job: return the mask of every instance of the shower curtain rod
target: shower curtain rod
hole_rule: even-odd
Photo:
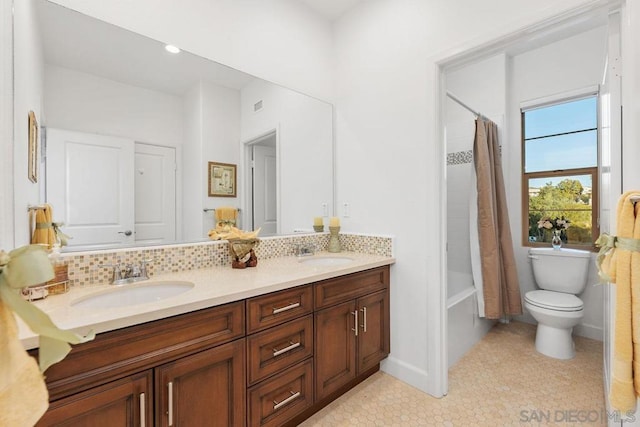
[[[447,90],[446,95],[454,101],[472,113],[477,117],[484,117],[483,115],[467,105],[463,102],[457,97],[450,92],[448,91]]]

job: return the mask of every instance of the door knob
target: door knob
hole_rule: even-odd
[[[118,232],[118,234],[124,234],[126,236],[130,236],[134,233],[130,230],[128,230],[124,231]]]

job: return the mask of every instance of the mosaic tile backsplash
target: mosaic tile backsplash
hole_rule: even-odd
[[[447,166],[453,165],[466,164],[473,162],[473,150],[468,150],[466,151],[462,151],[450,153],[447,153]]]
[[[106,264],[138,264],[143,260],[152,260],[147,266],[150,277],[164,273],[198,269],[217,266],[231,265],[231,257],[227,241],[211,241],[198,243],[142,248],[63,254],[69,265],[69,278],[71,286],[103,285],[109,283],[112,278],[112,268],[99,266]],[[313,244],[317,251],[326,251],[328,246],[329,233],[310,234],[270,237],[262,238],[255,250],[259,260],[294,255],[294,246],[302,244]],[[393,256],[393,239],[389,237],[344,233],[339,236],[343,251],[389,256]]]

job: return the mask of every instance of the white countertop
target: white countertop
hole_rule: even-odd
[[[310,258],[286,257],[260,260],[256,268],[234,269],[228,266],[186,271],[153,276],[149,281],[163,281],[170,280],[189,281],[195,284],[193,288],[179,295],[148,303],[112,308],[85,308],[71,305],[74,301],[92,294],[116,288],[111,285],[74,287],[66,294],[50,296],[43,300],[34,302],[36,306],[49,315],[58,328],[72,330],[83,335],[92,330],[96,333],[105,332],[248,298],[301,285],[394,263],[395,259],[389,257],[349,252],[343,252],[338,254],[318,253],[314,257],[333,256],[348,257],[354,260],[348,264],[321,266],[306,265],[300,261]],[[18,318],[19,338],[25,349],[38,348],[38,337]]]

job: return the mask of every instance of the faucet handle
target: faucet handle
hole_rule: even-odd
[[[122,279],[122,271],[121,266],[122,264],[118,262],[119,263],[111,264],[98,264],[97,268],[113,268],[113,282],[117,281]]]
[[[155,261],[155,259],[153,258],[147,258],[149,259],[144,259],[140,261],[140,265],[139,268],[140,272],[140,276],[147,277],[148,277],[147,270],[147,264]]]

